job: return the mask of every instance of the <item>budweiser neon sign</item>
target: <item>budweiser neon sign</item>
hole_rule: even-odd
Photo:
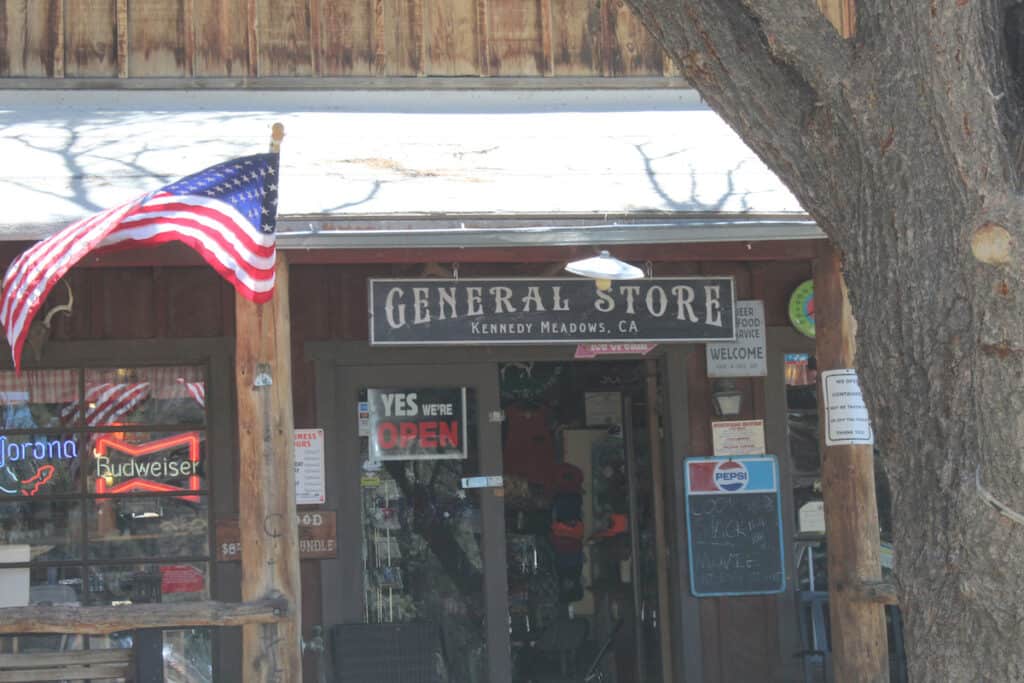
[[[112,436],[102,436],[97,439],[93,453],[96,465],[95,493],[102,494],[192,491],[198,491],[200,487],[199,465],[200,461],[200,439],[198,434],[193,432],[169,437],[141,444],[130,444]],[[187,447],[187,458],[182,460],[139,459],[145,456],[150,456],[181,446]],[[183,487],[170,484],[157,479],[172,479],[187,478],[187,486]],[[112,453],[120,453],[131,457],[126,462],[110,462]],[[198,496],[190,495],[181,498],[198,503]]]

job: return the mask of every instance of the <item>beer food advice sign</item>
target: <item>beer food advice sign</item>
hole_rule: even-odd
[[[448,387],[444,388],[367,389],[369,409],[369,459],[378,461],[403,460],[465,459],[468,455],[467,442],[467,404],[465,387]]]
[[[530,344],[604,342],[697,342],[735,340],[735,291],[732,277],[678,277],[613,282],[609,291],[598,291],[593,280],[581,278],[519,279],[370,279],[369,292],[370,340],[373,345]]]

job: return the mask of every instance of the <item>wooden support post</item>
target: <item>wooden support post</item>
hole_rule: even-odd
[[[236,378],[240,458],[239,521],[242,550],[242,599],[246,601],[283,597],[291,607],[288,621],[243,627],[243,667],[241,680],[251,683],[296,683],[301,680],[300,625],[300,582],[294,476],[288,269],[283,255],[278,255],[274,296],[269,302],[257,305],[236,294]]]
[[[874,481],[873,447],[869,445],[825,446],[826,416],[823,402],[824,390],[819,378],[819,427],[822,458],[822,483],[828,544],[827,557],[834,680],[864,683],[889,683],[886,628],[883,605],[863,599],[863,586],[881,579],[879,548],[879,529]],[[814,276],[817,366],[819,374],[829,370],[855,368],[855,324],[842,275],[839,253],[827,242],[819,249]]]
[[[240,458],[239,521],[242,550],[242,597],[245,601],[284,597],[291,607],[287,620],[279,623],[243,627],[243,658],[241,679],[249,683],[299,683],[302,679],[299,551],[294,478],[294,449],[288,266],[283,254],[277,254],[274,295],[270,301],[258,305],[236,294],[236,381]],[[271,151],[277,151],[284,136],[283,127],[275,123]]]

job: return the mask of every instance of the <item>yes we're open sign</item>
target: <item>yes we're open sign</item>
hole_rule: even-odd
[[[463,459],[468,456],[467,441],[466,389],[462,387],[443,388],[369,389],[367,395],[369,414],[370,459],[379,461],[394,460]]]

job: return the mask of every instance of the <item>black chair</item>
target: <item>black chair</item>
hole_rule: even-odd
[[[335,683],[443,683],[445,676],[440,630],[436,624],[425,622],[375,624],[342,624],[331,627],[329,631],[334,677]]]
[[[540,657],[549,656],[557,656],[559,671],[562,677],[570,676],[575,677],[577,657],[587,637],[588,631],[588,624],[586,620],[579,618],[565,618],[556,619],[543,630],[533,647],[534,653]]]

